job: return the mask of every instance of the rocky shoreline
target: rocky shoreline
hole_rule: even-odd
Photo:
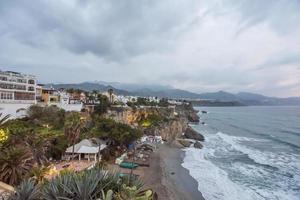
[[[191,104],[184,104],[184,105],[169,107],[155,107],[127,108],[122,110],[118,109],[117,111],[113,110],[110,111],[107,116],[119,122],[124,123],[137,128],[143,131],[144,135],[148,135],[161,136],[165,144],[157,146],[158,148],[151,158],[149,168],[145,168],[143,180],[145,181],[146,186],[153,188],[157,192],[159,199],[182,200],[195,200],[193,199],[205,200],[198,188],[198,183],[194,178],[190,176],[189,171],[182,166],[183,160],[185,154],[181,149],[190,147],[199,148],[203,148],[201,143],[205,140],[204,136],[199,133],[188,124],[193,123],[199,123],[200,119],[198,115],[198,111],[193,108]],[[143,120],[154,115],[157,115],[164,119],[157,124],[147,127],[141,126]]]

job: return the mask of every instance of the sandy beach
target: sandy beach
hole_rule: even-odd
[[[152,154],[152,156],[149,168],[144,168],[144,177],[145,185],[150,187],[156,191],[158,195],[159,199],[166,200],[203,200],[202,194],[198,190],[198,184],[189,174],[188,170],[187,170],[181,166],[182,160],[183,160],[184,152],[180,149],[164,144],[159,146],[157,150]]]

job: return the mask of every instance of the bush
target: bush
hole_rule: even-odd
[[[92,128],[91,132],[93,136],[104,138],[108,138],[112,140],[119,145],[125,145],[129,144],[142,136],[142,132],[140,130],[133,128],[128,125],[116,122],[114,120],[105,118],[96,118],[94,122],[95,126]]]
[[[54,129],[61,128],[63,127],[65,115],[65,111],[63,109],[57,108],[59,107],[52,105],[53,106],[48,106],[42,107],[37,105],[33,105],[28,108],[27,113],[28,119],[35,124],[41,126],[48,126],[54,128]]]

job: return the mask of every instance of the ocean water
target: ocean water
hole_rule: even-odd
[[[208,111],[208,114],[199,113],[201,120],[206,123],[192,126],[204,135],[206,139],[203,149],[189,148],[185,149],[185,157],[182,165],[189,170],[190,174],[199,183],[198,187],[206,200],[300,200],[300,107],[222,107],[218,108],[214,107],[203,107],[195,109]]]

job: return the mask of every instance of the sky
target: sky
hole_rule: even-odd
[[[31,1],[23,0],[0,1],[0,69],[17,71],[36,75],[39,81],[43,83],[73,83],[98,80],[128,83],[169,85],[175,88],[184,89],[195,92],[212,92],[222,90],[233,92],[245,91],[280,97],[293,96],[300,96],[300,0],[140,0],[50,0]]]

